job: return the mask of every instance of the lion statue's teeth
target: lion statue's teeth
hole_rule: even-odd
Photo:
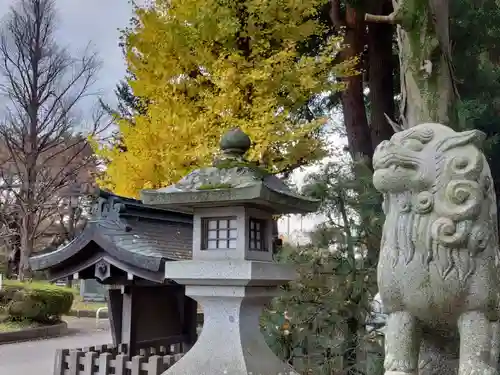
[[[475,130],[459,133],[444,125],[429,123],[419,125],[396,134],[388,141],[382,142],[376,149],[373,160],[374,169],[373,184],[384,196],[384,210],[386,217],[383,232],[378,269],[379,290],[384,309],[389,313],[386,334],[386,366],[386,374],[416,374],[418,362],[426,363],[426,369],[436,367],[430,373],[455,374],[457,369],[438,370],[438,366],[458,360],[458,330],[462,338],[458,375],[469,375],[471,361],[486,369],[497,359],[491,354],[491,364],[481,353],[498,353],[500,349],[500,324],[496,323],[498,319],[498,295],[500,291],[500,276],[496,204],[490,169],[480,148],[485,135]],[[417,332],[432,332],[419,337]],[[446,341],[446,353],[440,343]],[[441,358],[440,364],[434,363],[437,358]]]

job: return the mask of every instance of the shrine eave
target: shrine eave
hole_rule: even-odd
[[[148,255],[130,251],[129,250],[119,246],[104,235],[99,222],[90,222],[79,236],[65,246],[50,252],[34,256],[30,258],[30,266],[35,271],[46,270],[63,264],[67,267],[78,267],[76,263],[85,262],[89,255],[93,252],[104,252],[107,256],[134,267],[148,271],[155,272],[161,271],[164,261],[169,260],[157,255]],[[87,253],[82,256],[78,255],[83,252]]]
[[[60,280],[68,277],[72,278],[75,274],[79,274],[91,268],[95,268],[98,264],[103,263],[110,265],[130,275],[156,283],[163,283],[165,278],[163,271],[152,272],[123,262],[104,253],[99,253],[92,256],[83,262],[71,264],[68,267],[60,268],[61,269],[53,268],[49,270],[49,277],[50,281]],[[112,276],[110,279],[116,280]]]

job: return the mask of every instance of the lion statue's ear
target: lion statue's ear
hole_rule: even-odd
[[[461,147],[469,145],[473,145],[481,150],[484,142],[486,138],[486,134],[481,131],[477,130],[472,130],[468,131],[460,132],[446,138],[439,143],[436,148],[438,152],[444,152],[452,148]]]
[[[401,132],[403,129],[403,127],[399,124],[394,121],[385,113],[384,114],[386,120],[391,126],[395,134],[396,133]]]

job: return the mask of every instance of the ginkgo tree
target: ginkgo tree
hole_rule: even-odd
[[[339,78],[357,73],[351,60],[338,62],[336,58],[342,46],[340,38],[327,36],[329,29],[318,20],[317,13],[327,0],[244,0],[236,1],[214,0],[156,0],[151,6],[136,9],[131,28],[124,31],[123,43],[129,75],[127,82],[133,94],[148,104],[146,110],[137,112],[127,119],[117,119],[118,130],[114,143],[96,146],[97,153],[108,163],[101,184],[121,195],[136,196],[140,189],[161,187],[176,181],[195,167],[210,163],[222,134],[233,127],[239,127],[250,135],[253,142],[248,158],[259,163],[273,173],[285,173],[324,156],[324,138],[321,131],[325,122],[313,108],[325,93],[344,89]],[[310,42],[321,45],[311,53]]]

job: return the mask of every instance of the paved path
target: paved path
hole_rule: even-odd
[[[0,375],[52,375],[54,357],[56,349],[65,348],[72,348],[111,343],[111,336],[107,324],[103,320],[98,330],[95,326],[95,319],[87,318],[67,318],[70,331],[68,336],[50,339],[8,344],[0,345]]]

